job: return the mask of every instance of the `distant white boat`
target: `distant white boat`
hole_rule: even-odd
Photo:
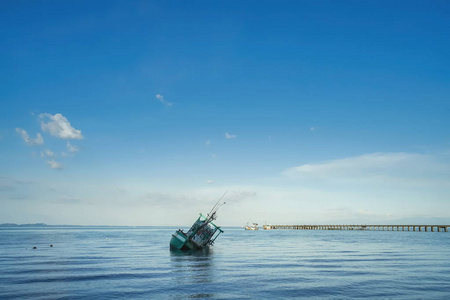
[[[258,229],[258,224],[256,223],[252,223],[254,224],[250,225],[247,223],[248,224],[244,226],[244,229],[247,230],[258,230],[259,228]]]
[[[266,230],[271,230],[272,229],[271,225],[265,224],[267,225],[263,225],[263,229]]]

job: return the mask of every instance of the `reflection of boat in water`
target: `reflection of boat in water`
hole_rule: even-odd
[[[217,211],[225,202],[219,205],[218,201],[209,214],[208,212],[206,217],[201,214],[196,221],[191,227],[187,233],[180,229],[173,234],[170,243],[170,250],[194,250],[203,248],[203,247],[212,245],[216,239],[223,231],[220,227],[216,225],[212,222],[217,218]],[[224,197],[222,197],[219,201]]]
[[[259,228],[258,229],[258,224],[256,223],[254,223],[251,225],[248,224],[244,226],[244,229],[247,230],[258,230]]]
[[[171,273],[176,274],[173,279],[172,286],[181,287],[182,293],[186,296],[182,298],[195,299],[205,298],[212,299],[216,299],[216,293],[220,293],[220,289],[204,289],[205,286],[216,282],[216,270],[213,266],[214,254],[213,256],[214,247],[203,247],[202,249],[183,251],[170,251]],[[186,282],[190,282],[189,287],[186,287]]]

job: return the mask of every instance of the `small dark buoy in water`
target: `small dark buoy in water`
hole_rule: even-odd
[[[53,247],[53,244],[51,244],[50,247]]]
[[[34,245],[33,249],[37,249],[36,245],[35,247]]]

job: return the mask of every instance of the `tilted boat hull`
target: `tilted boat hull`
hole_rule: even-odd
[[[194,250],[203,248],[203,247],[212,245],[215,240],[219,234],[224,231],[218,227],[207,218],[200,214],[200,216],[197,220],[192,226],[186,234],[180,229],[173,234],[170,243],[170,250]]]
[[[187,242],[187,237],[180,229],[173,234],[170,242],[170,249],[175,250],[182,250],[185,246]]]

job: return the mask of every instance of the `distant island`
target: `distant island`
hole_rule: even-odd
[[[148,227],[146,226],[129,226],[123,225],[119,226],[107,225],[51,225],[44,223],[21,224],[11,223],[0,223],[0,227],[78,227],[106,227]]]
[[[2,223],[1,225],[0,223],[0,227],[44,227],[51,226],[44,223],[25,224],[24,224],[6,223]]]
[[[2,223],[1,222],[0,227],[83,227],[83,225],[49,225],[45,223],[40,223],[24,224],[6,223]],[[106,226],[100,225],[96,225],[99,226],[104,227]],[[95,227],[94,225],[93,227]]]

